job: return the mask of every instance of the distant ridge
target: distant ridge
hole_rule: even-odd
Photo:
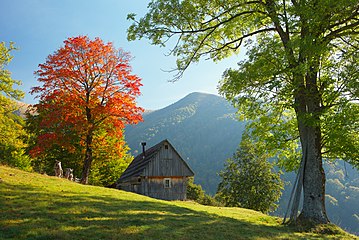
[[[224,98],[214,95],[195,92],[164,108],[144,114],[144,122],[126,128],[126,139],[134,155],[141,151],[140,141],[146,141],[149,148],[164,139],[169,139],[173,145],[187,162],[195,173],[195,182],[201,184],[207,193],[215,194],[220,180],[217,173],[223,169],[225,161],[234,154],[241,140],[241,136],[245,126],[244,122],[239,122],[235,117],[236,110]],[[331,221],[353,233],[359,234],[359,182],[358,171],[349,167],[345,168],[343,162],[324,164],[327,178],[326,185],[326,206]],[[283,216],[286,210],[291,191],[291,183],[295,178],[295,173],[287,173],[282,176],[287,183],[275,214]]]
[[[25,118],[25,115],[26,111],[30,105],[31,104],[23,103],[25,102],[16,101],[16,104],[18,109],[13,112],[15,114],[23,118]]]
[[[148,147],[155,145],[163,139],[169,139],[174,146],[195,172],[195,181],[203,186],[207,192],[214,194],[217,188],[219,181],[218,172],[223,169],[224,163],[227,158],[231,157],[240,142],[242,133],[244,128],[244,123],[235,119],[235,114],[236,110],[223,98],[217,95],[195,92],[164,108],[154,111],[149,112],[143,115],[144,121],[134,126],[130,126],[126,127],[126,140],[135,156],[141,149],[140,142],[145,141]]]

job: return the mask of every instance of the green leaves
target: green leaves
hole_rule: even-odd
[[[325,113],[322,119],[323,137],[323,142],[324,144],[323,149],[324,157],[331,159],[335,159],[339,158],[347,161],[358,168],[359,168],[359,125],[358,121],[359,117],[359,107],[358,103],[344,103],[333,107]]]
[[[155,44],[164,46],[172,36],[177,36],[177,40],[170,53],[176,57],[178,74],[175,79],[179,78],[192,62],[196,62],[204,57],[216,61],[237,53],[245,42],[248,49],[247,58],[238,64],[238,69],[226,69],[219,87],[220,92],[238,108],[238,114],[249,120],[248,131],[257,142],[263,143],[260,153],[266,152],[272,157],[279,157],[282,165],[291,170],[295,169],[299,160],[298,151],[301,146],[310,145],[304,179],[318,179],[305,184],[304,195],[303,214],[309,221],[324,223],[328,222],[323,198],[317,197],[314,202],[312,195],[321,196],[325,189],[322,165],[322,155],[332,158],[339,157],[352,163],[356,162],[359,143],[356,136],[359,130],[353,119],[358,119],[355,107],[358,100],[358,38],[359,16],[357,0],[334,0],[282,1],[276,0],[260,1],[230,0],[226,1],[190,0],[153,0],[149,6],[149,12],[129,29],[130,40],[146,37]],[[344,116],[352,113],[349,122]],[[351,127],[345,127],[348,122]],[[227,166],[232,169],[232,163]],[[311,211],[318,208],[318,212]]]
[[[243,41],[260,32],[269,32],[275,30],[265,25],[269,18],[264,11],[264,5],[257,1],[224,1],[184,0],[185,1],[173,0],[160,0],[151,2],[148,7],[149,11],[146,15],[133,23],[128,30],[128,40],[140,39],[144,37],[149,39],[153,45],[165,46],[172,37],[178,36],[177,42],[171,50],[171,54],[177,57],[177,62],[178,78],[183,73],[192,62],[196,62],[203,58],[210,58],[217,61],[237,53]],[[129,14],[128,18],[134,20],[134,14]]]
[[[228,160],[225,166],[225,170],[220,173],[222,180],[220,184],[219,184],[217,196],[224,202],[226,206],[237,206],[257,210],[265,213],[276,210],[277,206],[276,202],[280,199],[283,183],[280,177],[280,173],[275,173],[273,170],[273,165],[267,162],[268,156],[261,151],[261,143],[254,143],[246,137],[242,141],[240,148],[233,157],[233,159]]]
[[[11,73],[7,70],[5,68],[10,62],[12,60],[11,51],[17,49],[14,47],[14,43],[10,43],[9,47],[6,46],[5,42],[0,42],[0,93],[10,98],[12,98],[16,100],[20,100],[24,95],[25,94],[21,91],[16,89],[14,89],[14,85],[20,85],[22,81],[15,80],[11,78]]]
[[[31,161],[29,157],[25,155],[24,149],[26,145],[23,140],[26,139],[26,134],[23,128],[24,123],[22,118],[16,115],[14,112],[20,108],[19,104],[13,100],[20,100],[24,94],[21,90],[14,89],[14,85],[19,85],[22,83],[11,78],[11,74],[6,68],[12,59],[11,51],[15,49],[14,44],[11,42],[8,48],[4,42],[0,42],[0,163],[5,164],[27,170],[31,169],[30,163]]]

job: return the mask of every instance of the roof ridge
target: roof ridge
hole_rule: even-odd
[[[193,170],[190,168],[188,164],[181,156],[170,142],[168,139],[165,139],[160,142],[141,153],[137,155],[122,174],[118,180],[119,181],[129,178],[133,176],[139,176],[152,159],[153,157],[161,148],[166,142],[170,145],[175,152],[180,158],[184,165],[189,169],[192,174],[194,174]]]
[[[145,167],[148,163],[154,154],[159,151],[160,148],[165,141],[169,142],[168,141],[167,139],[163,140],[162,141],[146,150],[145,151],[143,155],[143,152],[137,155],[122,174],[118,180],[122,180],[131,176],[135,173],[141,172]]]

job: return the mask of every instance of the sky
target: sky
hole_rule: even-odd
[[[136,13],[139,18],[147,12],[148,0],[32,0],[0,0],[0,42],[14,42],[18,50],[12,52],[14,58],[7,68],[11,71],[13,79],[21,80],[23,84],[19,88],[25,92],[24,102],[32,104],[37,101],[29,92],[32,87],[39,85],[33,73],[38,69],[38,65],[45,62],[47,56],[63,46],[63,42],[66,38],[82,35],[86,35],[93,39],[97,36],[106,42],[113,42],[116,48],[121,48],[132,55],[133,59],[130,63],[134,74],[138,75],[142,80],[141,96],[137,99],[138,105],[148,110],[156,110],[172,104],[192,92],[200,92],[218,94],[217,87],[223,72],[230,67],[236,67],[236,63],[240,60],[241,54],[214,64],[211,60],[203,60],[198,63],[192,64],[179,81],[175,82],[169,82],[173,77],[174,72],[167,72],[175,67],[175,58],[167,55],[172,46],[163,47],[152,46],[147,39],[132,41],[127,41],[127,29],[132,23],[126,19],[128,13]]]

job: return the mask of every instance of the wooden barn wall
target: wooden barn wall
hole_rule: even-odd
[[[132,181],[128,182],[119,184],[118,188],[125,191],[135,192],[136,193],[143,194],[142,192],[142,188],[141,183],[136,182]]]
[[[157,177],[155,178],[146,178],[142,181],[141,188],[141,194],[149,196],[154,198],[166,200],[186,200],[186,177],[180,177],[170,178],[171,186],[168,188],[165,187],[164,180],[168,178],[161,178]]]
[[[144,176],[191,176],[193,175],[190,170],[180,157],[169,144],[167,150],[163,145],[161,148],[148,165],[144,171]]]

